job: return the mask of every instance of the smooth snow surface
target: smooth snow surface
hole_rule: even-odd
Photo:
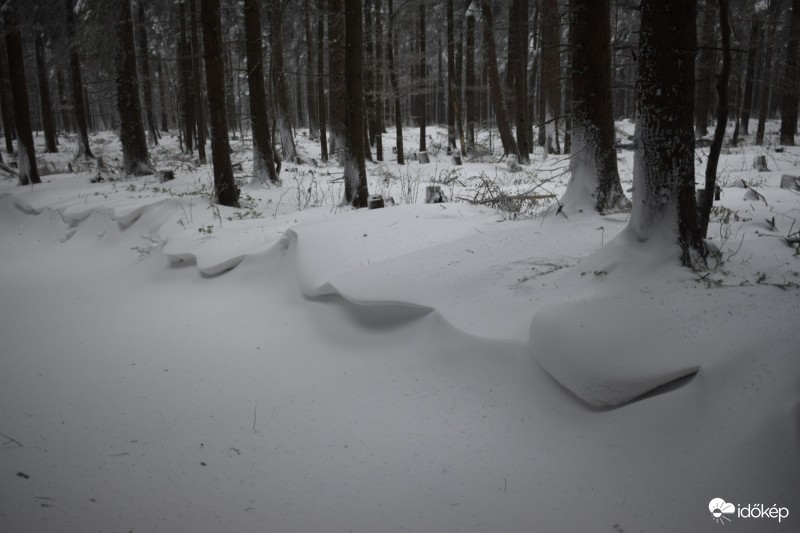
[[[564,191],[563,160],[537,153],[526,172],[511,174],[489,159],[453,169],[431,141],[431,165],[369,164],[370,190],[392,194],[401,206],[377,210],[341,210],[341,168],[286,164],[282,188],[244,188],[242,209],[217,208],[208,198],[211,170],[180,160],[166,137],[154,163],[176,169],[176,180],[161,185],[154,176],[90,184],[95,172],[45,174],[42,186],[18,187],[15,180],[0,181],[0,532],[343,532],[718,531],[708,507],[711,500],[789,508],[788,519],[733,517],[728,531],[796,531],[800,530],[800,259],[782,238],[800,217],[800,196],[778,186],[781,174],[796,172],[800,148],[772,155],[772,172],[759,174],[749,167],[756,147],[722,156],[724,212],[714,216],[709,240],[722,250],[724,263],[704,273],[681,269],[669,242],[656,238],[640,244],[625,228],[628,216],[536,210],[518,216],[460,201],[426,206],[407,193],[409,184],[422,189],[443,173],[459,180],[439,183],[450,197],[473,197],[473,176],[491,176],[505,191],[543,182],[554,195]],[[110,162],[120,150],[112,135],[93,136],[92,147]],[[743,201],[744,190],[729,186],[739,177],[754,185],[768,203]],[[69,161],[67,138],[61,153],[43,156],[52,169]],[[630,186],[631,152],[621,153],[624,189]],[[250,139],[234,144],[234,157],[251,157]],[[314,146],[300,139],[299,149],[314,156]],[[432,129],[435,142],[447,137],[443,129]]]

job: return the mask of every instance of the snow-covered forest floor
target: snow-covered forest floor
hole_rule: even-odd
[[[177,179],[161,184],[156,176],[115,180],[121,150],[114,134],[95,135],[90,142],[103,167],[73,161],[74,142],[62,137],[60,154],[39,155],[44,184],[20,188],[12,178],[0,181],[0,528],[10,532],[176,532],[711,531],[719,527],[708,507],[711,499],[789,509],[788,519],[727,516],[737,531],[798,531],[800,520],[800,258],[785,238],[800,231],[800,191],[780,188],[782,174],[800,175],[800,148],[725,147],[720,163],[722,191],[708,235],[720,252],[701,273],[678,267],[677,257],[660,242],[631,243],[623,231],[629,214],[556,213],[568,177],[566,157],[537,154],[531,165],[514,170],[489,152],[454,167],[444,150],[445,132],[434,127],[429,142],[430,164],[396,165],[391,134],[385,136],[387,164],[367,163],[370,192],[391,196],[398,205],[373,211],[342,209],[341,168],[318,164],[318,146],[302,135],[297,139],[306,164],[284,164],[281,189],[249,185],[250,141],[232,141],[243,196],[240,210],[213,204],[211,169],[181,155],[171,135],[151,154],[159,169],[174,169]],[[618,152],[624,189],[631,188],[632,151]],[[439,185],[448,202],[424,204],[427,185]],[[696,149],[697,177],[701,184],[708,149]],[[417,130],[406,129],[405,147],[418,146]],[[770,171],[758,172],[751,163],[765,154]],[[622,142],[633,126],[618,122]]]

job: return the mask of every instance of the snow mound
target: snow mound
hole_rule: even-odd
[[[699,371],[698,349],[691,340],[682,335],[679,327],[663,315],[639,306],[616,302],[607,298],[598,298],[587,301],[575,301],[551,305],[536,313],[531,326],[530,342],[536,358],[545,370],[562,385],[590,405],[597,407],[611,407],[626,404],[661,386]]]

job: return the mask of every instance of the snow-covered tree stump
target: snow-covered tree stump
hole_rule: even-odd
[[[761,172],[770,171],[767,165],[766,156],[764,155],[756,156],[753,162],[753,168]]]
[[[161,183],[162,183],[173,180],[175,178],[173,170],[165,169],[159,169],[158,172],[159,178]]]
[[[800,176],[786,175],[782,175],[781,179],[780,188],[785,189],[800,189]]]
[[[373,209],[377,209],[384,208],[385,206],[384,198],[381,195],[375,194],[368,196],[367,208],[370,210]]]
[[[462,165],[462,158],[460,150],[453,150],[451,154],[452,163],[458,166]]]
[[[428,154],[426,151],[421,151],[417,153],[419,163],[422,164],[427,164],[430,162]]]
[[[444,203],[445,199],[440,186],[436,185],[431,185],[426,187],[426,203]]]

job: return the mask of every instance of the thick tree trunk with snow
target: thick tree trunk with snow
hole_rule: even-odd
[[[702,31],[702,41],[697,62],[698,68],[696,83],[695,112],[695,137],[700,138],[707,134],[711,95],[711,82],[713,75],[715,36],[715,28],[717,0],[705,0],[705,8]]]
[[[419,36],[418,59],[419,91],[420,91],[418,108],[419,134],[419,149],[422,153],[427,150],[426,143],[426,134],[427,116],[426,112],[427,104],[426,99],[427,93],[426,44],[426,19],[425,0],[419,0],[418,34]]]
[[[313,71],[316,66],[314,59],[314,44],[311,17],[311,0],[306,0],[304,18],[306,57],[305,67],[306,71],[306,101],[308,116],[309,139],[316,139],[319,131],[319,123],[318,106],[316,101],[317,97],[317,80],[313,73]]]
[[[150,68],[149,53],[146,18],[144,0],[137,0],[136,17],[136,25],[138,58],[141,75],[142,100],[146,118],[146,124],[149,143],[153,146],[158,145],[158,131],[154,109],[154,103]]]
[[[749,46],[747,58],[747,66],[744,92],[741,106],[740,121],[744,135],[749,135],[749,122],[751,114],[755,79],[755,72],[756,60],[758,55],[758,45],[760,38],[760,18],[758,12],[752,15]]]
[[[203,96],[202,71],[203,71],[198,33],[197,8],[196,0],[189,0],[190,4],[190,36],[192,52],[191,55],[191,67],[194,84],[193,91],[194,97],[196,125],[196,137],[198,152],[198,160],[201,165],[207,164],[207,160],[205,148],[206,138],[205,104]]]
[[[184,128],[184,145],[187,153],[192,153],[194,148],[195,106],[194,100],[195,96],[192,81],[192,65],[190,45],[187,35],[186,22],[186,7],[185,2],[181,1],[178,5],[179,31],[178,50],[178,66],[180,73],[180,80],[182,100],[181,105],[181,118]]]
[[[610,0],[573,0],[573,27],[571,32],[574,40],[572,75],[573,94],[572,103],[572,153],[569,164],[571,178],[562,202],[574,209],[593,209],[602,213],[626,208],[629,204],[621,187],[614,144],[615,136],[612,103],[611,78],[610,19]]]
[[[393,93],[394,108],[396,135],[396,142],[397,160],[398,164],[404,164],[404,150],[402,132],[402,116],[398,78],[395,63],[394,52],[396,45],[394,26],[395,25],[393,0],[388,0],[389,19],[388,42],[386,48],[386,52],[388,64],[390,81]]]
[[[362,0],[345,0],[346,17],[345,34],[346,118],[347,132],[345,146],[344,163],[345,203],[357,208],[367,207],[368,191],[365,162],[364,127],[363,52],[362,19]]]
[[[447,105],[448,147],[452,149],[456,149],[455,112],[455,48],[454,25],[454,9],[453,0],[446,0],[446,20],[447,42]]]
[[[345,128],[345,84],[344,75],[345,51],[344,47],[345,31],[345,24],[342,0],[328,0],[328,41],[329,63],[328,71],[329,87],[329,123],[330,127],[328,132],[329,142],[329,156],[335,154],[339,161],[343,162],[343,148]]]
[[[130,0],[117,0],[116,55],[117,91],[117,100],[120,119],[120,138],[123,154],[123,172],[127,175],[140,175],[152,173],[148,159],[147,143],[142,122],[142,117],[134,40],[134,32],[131,9]]]
[[[668,3],[661,0],[642,0],[640,40],[638,61],[639,71],[637,98],[637,149],[634,159],[634,183],[633,206],[629,227],[641,242],[661,236],[678,241],[681,262],[688,267],[704,256],[704,247],[697,220],[694,180],[694,131],[693,124],[696,33],[696,0],[674,0]]]
[[[78,133],[78,157],[95,158],[90,148],[88,138],[88,128],[86,114],[87,110],[85,104],[83,84],[82,80],[80,59],[78,51],[79,45],[76,29],[75,11],[76,0],[65,0],[66,23],[69,52],[69,60],[72,85],[72,97],[76,126]]]
[[[769,110],[769,94],[772,83],[772,67],[774,48],[774,39],[772,37],[776,29],[779,12],[780,0],[770,0],[768,25],[765,32],[767,39],[764,61],[762,66],[761,87],[758,122],[756,134],[755,144],[760,145],[764,145],[765,124]]]
[[[230,157],[230,147],[228,137],[228,128],[226,115],[224,66],[222,58],[222,31],[220,17],[220,0],[201,0],[201,17],[209,113],[211,132],[211,143],[215,190],[218,202],[224,206],[239,207],[238,199],[239,193],[234,180]]]
[[[504,152],[504,154],[512,154],[520,158],[519,150],[512,133],[501,88],[497,64],[496,46],[494,38],[493,27],[494,23],[490,0],[481,0],[480,3],[482,16],[485,66],[487,70],[492,102]]]
[[[47,70],[46,66],[44,45],[42,31],[36,31],[35,42],[35,49],[40,100],[42,119],[42,126],[44,131],[46,152],[51,153],[55,153],[58,151],[57,146],[55,130],[53,119]]]
[[[280,182],[273,157],[273,150],[270,135],[264,81],[261,24],[261,0],[244,0],[244,14],[247,68],[251,125],[253,141],[253,161],[254,173],[253,182],[262,184]]]
[[[528,125],[527,106],[528,90],[527,81],[528,31],[527,19],[528,15],[528,0],[514,0],[511,9],[513,23],[508,31],[515,33],[514,49],[509,51],[509,55],[514,59],[508,68],[512,70],[516,111],[515,116],[516,141],[520,155],[520,162],[528,164],[530,149],[528,142]]]
[[[6,46],[9,64],[11,89],[13,99],[17,138],[19,185],[36,184],[41,182],[39,175],[30,121],[30,112],[25,74],[23,50],[18,18],[10,3],[2,7],[2,17],[4,25]]]
[[[376,58],[375,73],[375,84],[377,91],[374,101],[374,109],[373,113],[376,118],[375,144],[377,161],[384,161],[383,150],[382,135],[384,131],[384,102],[385,98],[384,87],[383,32],[382,0],[375,0],[375,54]]]
[[[273,95],[276,111],[276,118],[284,160],[294,161],[297,156],[293,130],[292,118],[289,103],[287,84],[284,69],[283,34],[283,11],[282,2],[272,1],[270,14],[272,49],[272,77]]]
[[[4,38],[0,38],[0,103],[6,148],[7,152],[10,154],[14,152],[14,145],[15,135],[13,111],[13,98],[11,92],[10,80],[8,64],[8,56]]]
[[[317,96],[319,124],[319,136],[321,152],[321,160],[326,163],[328,159],[327,120],[327,116],[325,90],[324,51],[325,42],[324,35],[325,20],[324,16],[325,0],[317,0],[317,8],[318,12],[317,21],[317,74],[318,78],[317,83]]]
[[[470,4],[467,10],[466,28],[465,75],[465,93],[466,103],[465,107],[466,123],[466,138],[468,150],[475,145],[475,128],[477,100],[475,65],[475,17],[480,15],[474,0]]]
[[[783,95],[781,113],[781,121],[780,140],[783,145],[795,146],[794,138],[797,130],[798,106],[798,46],[800,42],[800,0],[792,0],[792,7],[790,29],[786,52],[787,56],[783,82]]]

